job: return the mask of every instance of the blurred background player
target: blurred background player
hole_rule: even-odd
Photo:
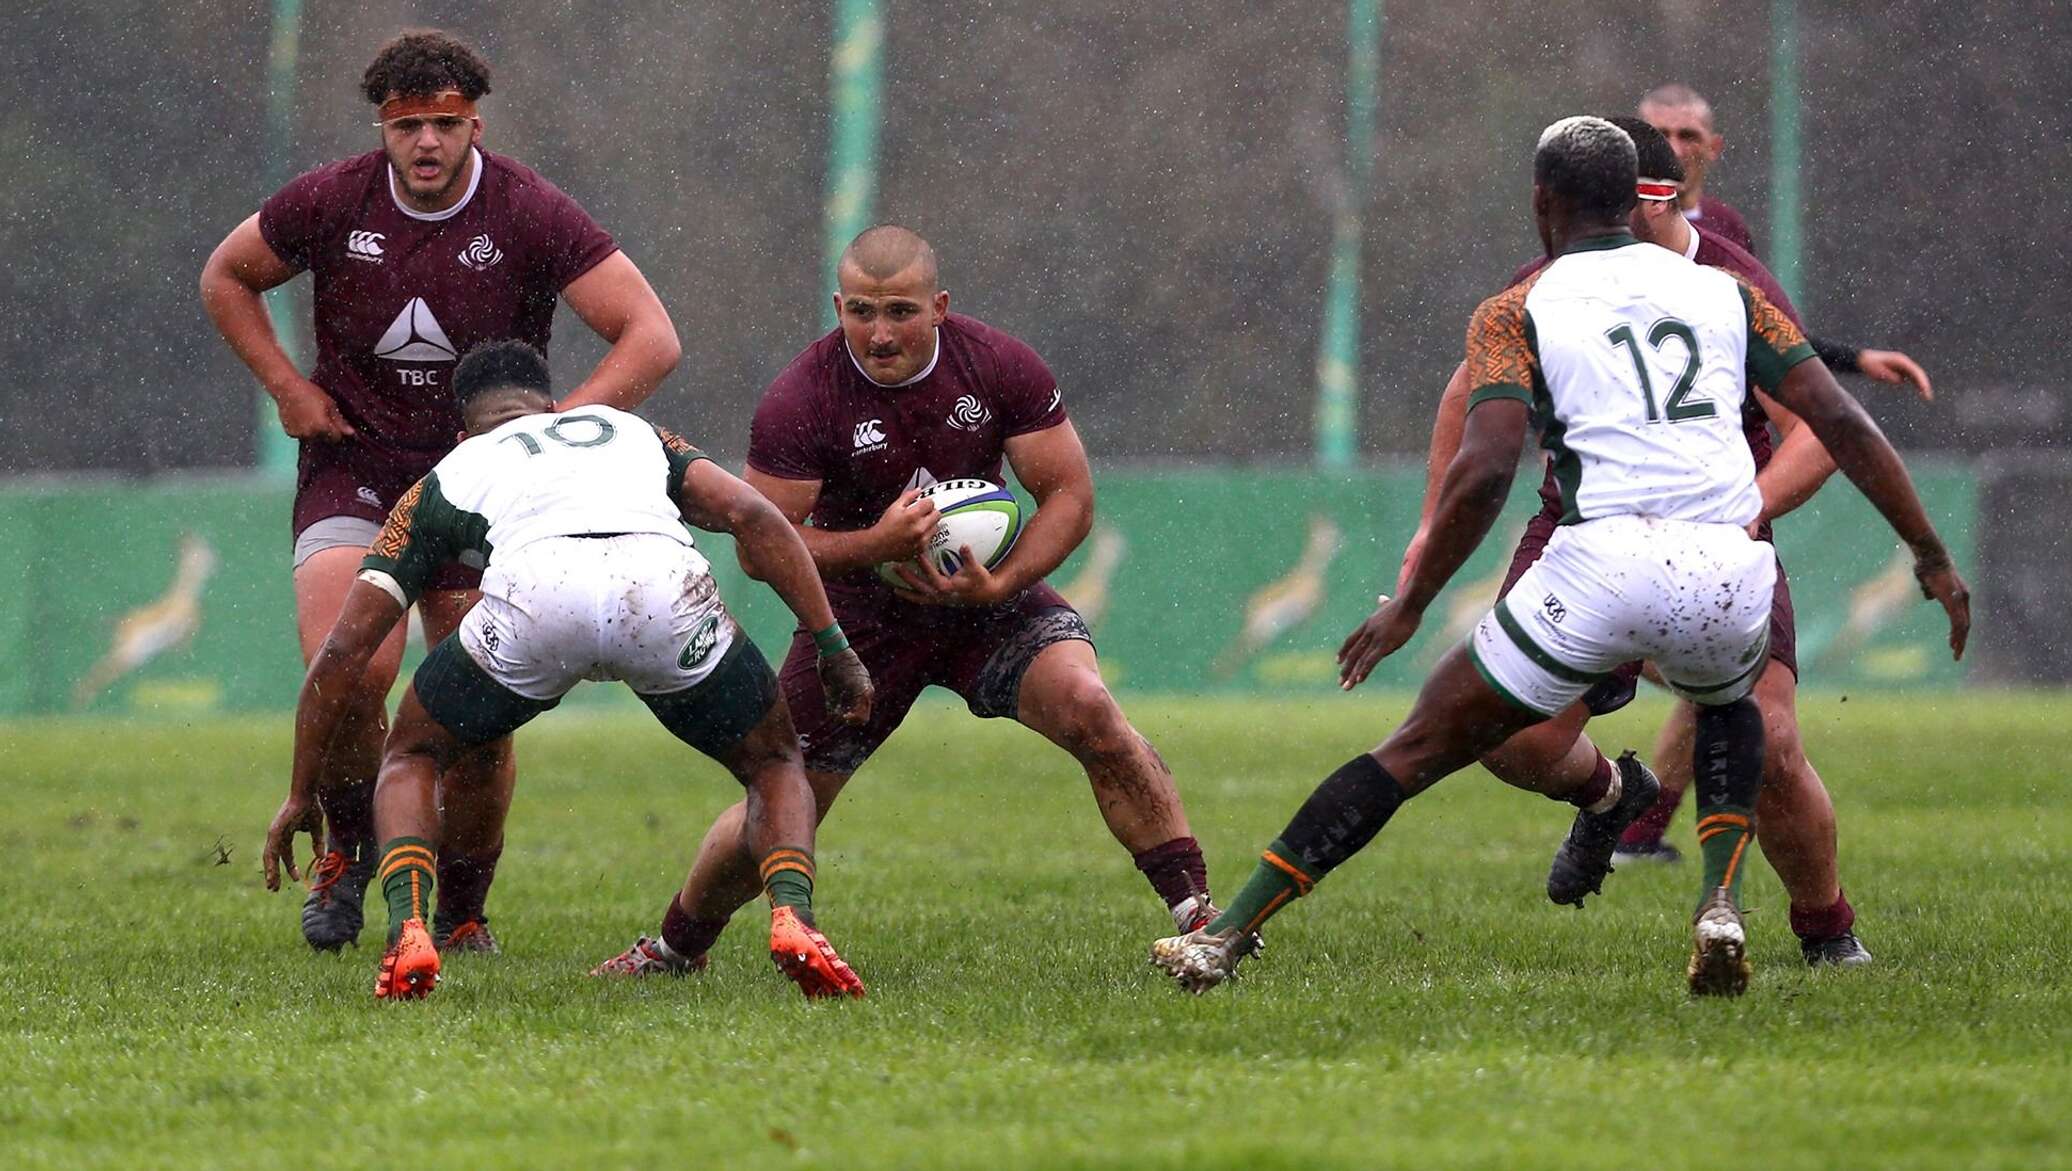
[[[203,304],[222,335],[276,402],[284,431],[301,442],[292,527],[297,628],[305,663],[331,629],[362,559],[390,508],[454,443],[461,424],[449,383],[458,355],[483,341],[516,337],[546,351],[557,296],[612,346],[592,374],[560,404],[631,406],[647,398],[681,353],[673,323],[639,270],[578,204],[528,167],[481,149],[484,128],[476,102],[490,92],[489,66],[471,48],[441,31],[415,31],[384,44],[364,73],[361,93],[377,110],[380,148],[318,168],[292,180],[228,235],[209,258],[200,280]],[[371,796],[386,727],[385,701],[404,652],[405,630],[398,624],[359,680],[315,790],[330,825],[330,852],[315,865],[301,925],[311,947],[331,951],[358,939],[365,890],[374,868]],[[514,775],[509,743],[496,740],[455,759],[442,791],[449,812],[437,853],[442,891],[437,918],[441,945],[494,951],[483,908],[500,852]],[[260,294],[306,270],[312,273],[317,364],[306,379],[278,343]],[[478,569],[453,564],[427,583],[417,603],[428,643],[450,635],[475,598]]]
[[[823,718],[812,638],[801,628],[780,673],[823,816],[851,776],[899,725],[924,687],[938,685],[959,694],[976,717],[1016,719],[1073,755],[1085,769],[1102,816],[1184,931],[1214,915],[1201,850],[1192,836],[1171,773],[1153,747],[1131,727],[1101,678],[1087,625],[1044,580],[1086,536],[1093,519],[1093,484],[1086,456],[1047,365],[1020,340],[971,317],[949,313],[933,248],[909,229],[885,224],[858,234],[839,259],[836,305],[841,325],[799,354],[768,388],[754,417],[745,477],[796,525],[825,581],[831,602],[874,681],[877,696],[869,723],[848,728]],[[967,554],[956,576],[909,574],[898,592],[875,574],[874,566],[915,557],[938,520],[932,503],[914,503],[919,487],[967,476],[1003,483],[1003,458],[1038,505],[1008,558],[991,572]],[[735,908],[754,896],[755,874],[741,845],[739,805],[708,833],[665,940],[681,968],[699,963]]]
[[[1853,932],[1855,917],[1840,884],[1834,813],[1830,796],[1803,752],[1796,719],[1796,629],[1788,586],[1780,563],[1768,647],[1770,666],[1754,692],[1766,721],[1766,774],[1757,820],[1759,837],[1791,900],[1793,927],[1808,963],[1864,964],[1872,957]],[[1549,898],[1578,906],[1622,857],[1620,842],[1646,837],[1645,856],[1670,862],[1679,854],[1660,837],[1692,775],[1694,711],[1680,703],[1669,718],[1654,757],[1662,794],[1638,808],[1623,800],[1606,815],[1580,814],[1549,878]],[[1482,758],[1486,768],[1518,787],[1588,803],[1611,783],[1612,766],[1582,729],[1589,718],[1617,710],[1631,700],[1640,665],[1631,663],[1556,718],[1520,734]],[[1634,236],[1708,266],[1731,270],[1764,292],[1779,310],[1799,325],[1795,309],[1769,272],[1746,251],[1688,222],[1675,211],[1680,163],[1662,136],[1638,118],[1610,118],[1634,140],[1642,174],[1630,223]],[[1835,468],[1831,459],[1794,415],[1758,389],[1745,401],[1743,423],[1763,499],[1759,539],[1770,540],[1769,522],[1808,500]],[[1464,365],[1442,399],[1430,454],[1425,525],[1436,505],[1439,483],[1458,446],[1467,397]],[[1507,593],[1557,530],[1563,506],[1552,467],[1541,485],[1542,510],[1529,521],[1499,595]],[[1424,542],[1422,525],[1398,582],[1399,591]],[[1527,279],[1548,263],[1545,256],[1522,267],[1513,281]],[[1618,767],[1629,778],[1648,770],[1629,756]],[[1652,773],[1639,783],[1652,790],[1657,784]],[[1773,445],[1773,422],[1782,441]]]
[[[544,357],[523,342],[507,341],[472,350],[454,374],[453,387],[469,437],[402,497],[370,551],[307,675],[298,704],[292,792],[269,830],[264,862],[269,888],[277,887],[282,862],[293,877],[292,836],[323,831],[312,800],[326,747],[347,712],[352,682],[443,563],[469,554],[486,563],[482,599],[422,663],[402,701],[382,762],[374,804],[390,933],[374,993],[381,998],[423,997],[438,982],[439,958],[424,920],[433,890],[440,770],[472,747],[507,737],[584,679],[625,681],[678,738],[726,765],[747,790],[743,834],[772,907],[771,954],[809,996],[862,995],[863,986],[812,925],[814,810],[790,720],[768,663],[730,616],[683,523],[733,534],[817,643],[812,670],[825,686],[830,721],[863,721],[871,708],[870,679],[836,623],[810,556],[790,525],[767,500],[678,438],[620,410],[596,404],[556,414]]]
[[[1252,931],[1371,841],[1402,803],[1523,729],[1566,710],[1624,660],[1653,658],[1676,691],[1700,704],[1698,766],[1705,868],[1687,976],[1694,995],[1738,995],[1749,977],[1736,891],[1762,773],[1763,720],[1749,694],[1764,663],[1776,558],[1749,533],[1763,506],[1740,417],[1746,388],[1760,384],[1799,413],[1914,552],[1917,579],[1949,612],[1951,650],[1961,657],[1969,626],[1968,595],[1890,443],[1819,362],[1795,325],[1746,282],[1636,240],[1628,231],[1639,171],[1631,136],[1603,119],[1574,117],[1549,126],[1534,155],[1533,213],[1552,265],[1479,306],[1468,332],[1470,407],[1461,446],[1444,479],[1429,545],[1396,599],[1386,599],[1340,648],[1341,684],[1350,689],[1414,635],[1425,609],[1482,539],[1504,503],[1528,426],[1536,426],[1558,469],[1563,528],[1467,641],[1448,652],[1427,680],[1409,717],[1380,747],[1343,765],[1321,784],[1270,847],[1229,910],[1204,930],[1156,942],[1152,961],[1195,992],[1233,975]]]

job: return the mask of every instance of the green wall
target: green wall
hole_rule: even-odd
[[[1422,472],[1405,468],[1326,475],[1300,468],[1104,472],[1096,533],[1052,579],[1090,610],[1108,676],[1121,689],[1156,691],[1330,690],[1335,647],[1393,582],[1402,545],[1415,526]],[[281,489],[227,479],[121,483],[65,483],[0,490],[0,585],[0,715],[63,711],[74,706],[76,688],[116,642],[126,616],[158,614],[158,623],[131,622],[131,644],[179,632],[182,600],[150,612],[172,592],[184,535],[206,542],[214,562],[192,605],[199,623],[188,640],[167,646],[87,699],[86,710],[177,715],[220,710],[281,710],[291,705],[302,672],[294,641],[288,568],[288,495]],[[1782,527],[1780,543],[1797,599],[1806,683],[1829,688],[1952,684],[1963,678],[1943,649],[1939,610],[1920,601],[1889,534],[1860,496],[1839,482]],[[1379,686],[1409,685],[1493,596],[1495,577],[1533,504],[1523,475],[1511,506],[1412,645],[1375,674]],[[790,623],[773,595],[740,575],[724,538],[702,538],[731,605],[765,649],[780,655]],[[1920,469],[1918,483],[1963,565],[1971,563],[1976,481],[1966,470]],[[585,687],[592,703],[611,689]],[[1312,542],[1311,573],[1299,572]]]

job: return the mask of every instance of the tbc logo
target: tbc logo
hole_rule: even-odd
[[[1564,604],[1554,595],[1549,593],[1543,601],[1543,608],[1551,622],[1558,624],[1564,620],[1567,612]]]
[[[459,262],[474,271],[482,271],[499,263],[504,258],[501,252],[494,244],[486,233],[477,236],[469,241],[467,248],[458,255]]]
[[[377,263],[381,263],[384,254],[381,244],[385,234],[361,230],[356,230],[349,233],[347,243],[348,255],[355,259]]]
[[[856,424],[854,431],[854,454],[877,450],[885,446],[886,436],[881,419],[874,418]]]

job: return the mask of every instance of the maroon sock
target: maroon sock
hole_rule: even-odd
[[[1838,897],[1833,905],[1824,909],[1806,910],[1794,904],[1790,909],[1789,915],[1791,930],[1803,941],[1814,942],[1836,938],[1852,930],[1855,916],[1853,909],[1846,898],[1846,893],[1838,891]]]
[[[1133,855],[1133,861],[1169,908],[1197,895],[1206,896],[1209,890],[1204,859],[1196,839],[1189,836],[1175,839]]]
[[[470,855],[454,856],[442,851],[437,858],[435,885],[437,896],[435,930],[443,933],[471,921],[486,922],[485,906],[487,893],[493,880],[502,849],[500,844],[490,850]]]
[[[696,919],[682,909],[677,898],[673,896],[662,919],[660,937],[670,950],[685,960],[694,959],[705,954],[721,934],[728,922],[725,918],[716,920]]]
[[[370,779],[319,791],[318,800],[326,820],[328,835],[328,849],[337,851],[352,859],[373,858],[376,852],[375,846],[372,806],[375,783]]]
[[[1614,766],[1603,754],[1599,752],[1599,758],[1592,775],[1580,790],[1559,799],[1583,809],[1587,809],[1603,800],[1609,792],[1615,776]]]
[[[1629,824],[1620,837],[1620,845],[1627,847],[1646,847],[1659,844],[1679,807],[1684,795],[1682,790],[1672,790],[1665,786],[1654,805]]]

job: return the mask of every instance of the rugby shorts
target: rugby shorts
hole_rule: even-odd
[[[1771,545],[1751,539],[1739,526],[1618,515],[1559,528],[1542,553],[1474,629],[1468,644],[1483,679],[1517,705],[1549,717],[1571,705],[1626,662],[1652,658],[1672,691],[1701,704],[1728,703],[1750,692],[1766,664],[1777,564]]]

